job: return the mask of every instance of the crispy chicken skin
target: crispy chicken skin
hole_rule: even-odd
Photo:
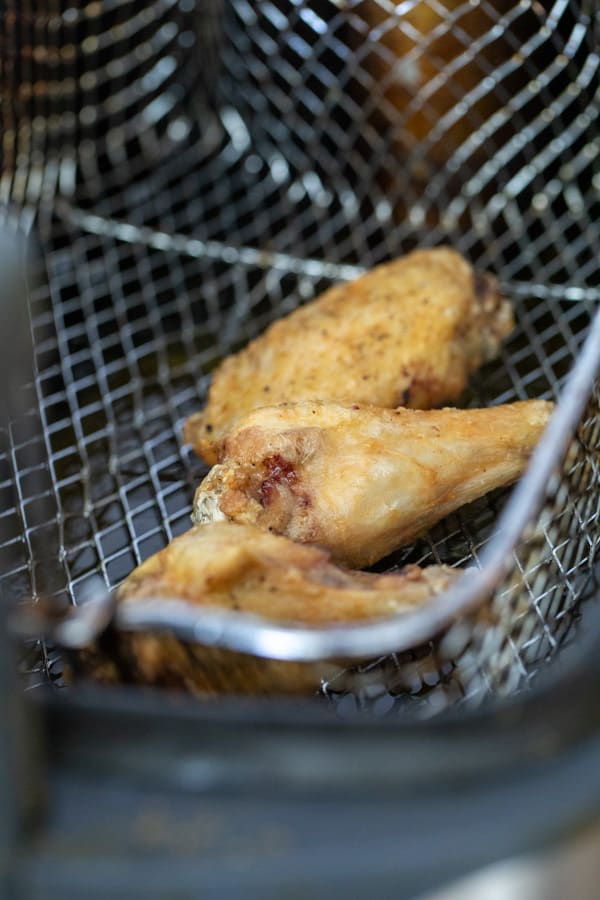
[[[434,598],[463,573],[444,566],[408,566],[396,574],[380,575],[346,571],[331,563],[329,553],[252,527],[223,522],[196,527],[171,542],[166,548],[140,565],[124,582],[117,597],[122,604],[160,596],[183,599],[199,606],[221,607],[261,615],[277,621],[316,625],[352,622],[400,613]],[[106,682],[132,681],[206,694],[303,694],[315,692],[323,681],[339,675],[343,662],[298,663],[259,658],[214,647],[185,643],[170,634],[115,632],[109,651],[92,647],[79,662],[89,677]]]
[[[220,522],[193,528],[139,566],[123,583],[118,594],[118,603],[135,603],[146,598],[182,599],[201,607],[222,607],[265,616],[275,621],[309,625],[324,625],[385,617],[406,611],[432,599],[460,577],[461,571],[443,566],[408,566],[392,575],[376,575],[342,569],[332,563],[327,552],[316,547],[305,546],[251,526]],[[90,677],[97,681],[116,683],[124,681],[181,689],[199,694],[314,694],[325,679],[338,678],[345,661],[293,662],[260,658],[198,643],[186,643],[170,633],[114,631],[102,645],[93,645],[70,660],[69,678]]]
[[[237,354],[224,360],[214,373],[205,410],[189,418],[184,429],[185,440],[211,465],[218,460],[224,439],[235,421],[257,407],[316,398],[346,403],[368,403],[384,407],[428,408],[456,400],[465,388],[469,374],[497,355],[502,340],[511,332],[514,323],[510,303],[501,297],[494,277],[475,272],[459,254],[448,248],[417,251],[378,267],[354,281],[333,287],[319,298],[271,325],[266,332]]]
[[[183,599],[200,606],[220,607],[255,614],[277,621],[319,625],[388,616],[424,603],[443,590],[460,573],[445,566],[418,567],[409,565],[399,573],[384,575],[350,571],[333,564],[327,551],[317,547],[299,544],[251,525],[242,525],[229,522],[215,522],[202,526],[196,526],[140,565],[125,581],[119,591],[119,602],[131,602],[144,597],[165,597]]]
[[[227,518],[284,534],[296,541],[318,544],[328,549],[334,559],[352,567],[368,566],[393,550],[414,540],[446,515],[494,489],[511,483],[521,475],[553,409],[550,403],[532,400],[487,409],[389,410],[355,404],[352,408],[325,402],[303,402],[256,410],[239,422],[226,441],[222,463],[214,467],[201,484],[195,496],[193,518],[198,523]]]

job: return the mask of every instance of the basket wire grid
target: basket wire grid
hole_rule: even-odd
[[[206,469],[180,441],[183,419],[203,404],[213,365],[279,317],[335,282],[416,245],[450,242],[479,267],[495,270],[516,307],[517,327],[499,357],[477,376],[462,403],[475,406],[533,397],[556,398],[588,334],[600,291],[596,262],[600,213],[596,112],[598,107],[598,3],[406,4],[415,21],[388,3],[248,3],[236,0],[226,5],[220,40],[221,71],[214,96],[206,89],[200,119],[188,99],[200,86],[173,79],[152,93],[152,103],[165,92],[164,118],[144,119],[148,135],[122,132],[123,109],[117,104],[112,150],[96,143],[105,128],[86,121],[76,144],[44,141],[34,148],[14,108],[4,123],[3,197],[21,208],[21,223],[34,230],[42,248],[42,270],[29,295],[36,360],[36,383],[25,390],[29,411],[11,425],[2,462],[3,515],[12,537],[2,548],[2,582],[8,595],[77,603],[97,575],[113,588],[141,561],[188,527],[193,490]],[[461,618],[442,638],[413,651],[378,660],[331,678],[321,689],[342,714],[365,706],[382,714],[411,709],[429,715],[460,701],[514,693],[550,659],[576,623],[598,543],[598,390],[594,391],[561,474],[554,480],[530,531],[515,550],[511,570],[486,608]],[[379,564],[382,570],[411,562],[474,563],[492,535],[507,493],[497,492],[446,519],[423,540]],[[395,103],[394,74],[402,62],[394,53],[401,36],[414,69],[425,58],[437,69],[412,100],[419,126]],[[86,23],[111,56],[94,61],[100,71],[120,58],[110,32],[129,20],[133,36],[140,4],[130,3],[116,26],[109,16]],[[60,658],[52,649],[35,644],[26,660],[31,684],[60,680]],[[191,4],[151,3],[157,35],[170,23],[189,36]],[[88,81],[86,105],[104,109],[99,77]],[[146,30],[137,35],[142,46],[156,46]]]

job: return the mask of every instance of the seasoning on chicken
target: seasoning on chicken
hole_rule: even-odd
[[[434,598],[459,578],[462,572],[443,566],[408,566],[398,573],[382,575],[346,571],[333,564],[325,550],[296,543],[253,527],[224,522],[196,527],[171,542],[165,549],[145,561],[124,582],[119,592],[119,603],[129,604],[149,598],[182,599],[200,607],[219,607],[259,615],[275,621],[316,626],[385,617],[405,612]],[[93,647],[85,657],[87,671],[94,679],[111,682],[126,680],[201,693],[307,694],[318,690],[322,681],[339,675],[343,661],[291,662],[229,651],[220,647],[184,642],[172,634],[140,631],[113,633],[110,657]]]
[[[353,567],[369,565],[394,550],[413,541],[449,513],[496,488],[510,484],[521,475],[551,413],[553,404],[532,400],[487,409],[389,410],[355,404],[352,408],[325,402],[303,402],[256,410],[240,421],[226,440],[223,461],[212,469],[196,492],[193,517],[197,523],[226,518],[278,532],[294,540],[324,546],[337,561]]]
[[[395,574],[379,574],[349,571],[332,563],[328,552],[318,547],[295,543],[287,538],[251,526],[225,522],[215,522],[207,525],[197,526],[171,542],[167,547],[144,562],[128,576],[119,591],[119,602],[134,602],[137,598],[158,597],[183,599],[200,606],[218,607],[255,614],[280,622],[322,625],[389,616],[422,604],[446,588],[460,572],[444,566],[417,567],[412,565]]]
[[[368,403],[383,407],[428,408],[456,400],[465,388],[469,375],[498,354],[502,340],[511,332],[514,323],[510,303],[500,295],[494,276],[475,272],[461,256],[449,248],[420,250],[378,267],[350,283],[340,284],[274,324],[242,351],[224,360],[215,371],[205,410],[190,417],[185,425],[185,438],[210,465],[218,460],[225,437],[237,419],[258,407],[289,401],[317,399],[348,403]]]

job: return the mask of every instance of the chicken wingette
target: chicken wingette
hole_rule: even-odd
[[[128,576],[117,594],[122,603],[146,597],[162,597],[182,599],[201,606],[218,607],[250,613],[281,622],[322,625],[389,616],[422,604],[446,588],[460,572],[445,566],[420,567],[412,565],[395,574],[378,574],[350,571],[333,564],[327,551],[318,547],[295,543],[287,538],[252,526],[225,522],[215,522],[194,527],[144,562]]]
[[[294,540],[325,546],[335,560],[353,567],[368,566],[394,550],[413,541],[449,513],[492,490],[510,484],[520,476],[550,416],[553,404],[532,400],[486,409],[388,410],[356,404],[350,407],[324,402],[302,402],[255,410],[240,421],[225,441],[222,463],[213,467],[196,492],[193,517],[197,523],[227,518],[280,533]]]
[[[139,566],[125,581],[118,592],[118,603],[130,605],[148,598],[182,599],[199,607],[219,607],[257,615],[279,622],[319,626],[385,617],[406,612],[435,598],[463,573],[445,566],[409,566],[394,574],[379,575],[348,571],[332,564],[329,554],[320,548],[296,544],[286,538],[249,526],[223,522],[195,527]],[[106,682],[131,681],[183,689],[199,693],[308,693],[317,691],[323,679],[338,676],[342,662],[297,663],[268,658],[263,659],[197,643],[185,643],[170,633],[139,632],[114,634],[109,657],[102,648],[92,648],[78,661],[90,677]]]
[[[498,354],[501,343],[514,326],[510,303],[501,296],[494,276],[475,272],[459,254],[448,248],[417,251],[378,267],[354,281],[333,287],[319,298],[271,325],[265,332],[242,351],[224,360],[215,370],[205,409],[189,418],[184,429],[185,440],[211,465],[218,460],[224,439],[236,420],[256,408],[285,401],[316,399],[350,403],[368,403],[384,407],[428,408],[456,400],[465,388],[470,373]]]

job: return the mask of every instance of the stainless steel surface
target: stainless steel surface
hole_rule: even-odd
[[[272,321],[334,282],[418,244],[452,243],[477,266],[497,271],[505,292],[515,300],[518,326],[500,358],[477,377],[463,402],[482,406],[531,396],[565,398],[531,472],[502,514],[507,494],[494,494],[442,522],[427,538],[384,562],[388,568],[410,561],[482,566],[479,571],[433,607],[383,629],[374,625],[359,629],[363,652],[402,650],[323,684],[322,693],[344,714],[366,707],[393,715],[414,707],[427,716],[460,702],[511,694],[523,687],[556,652],[586,608],[578,606],[598,543],[598,388],[590,394],[598,354],[598,323],[590,330],[600,292],[596,262],[599,213],[595,107],[598,101],[597,2],[482,6],[489,24],[473,43],[459,23],[469,3],[435,27],[465,44],[458,60],[437,59],[440,83],[461,92],[460,70],[480,66],[482,87],[463,96],[457,112],[469,126],[467,138],[439,158],[439,137],[453,116],[431,117],[427,135],[417,143],[404,139],[403,113],[387,103],[366,52],[369,48],[390,62],[385,30],[408,27],[389,3],[251,4],[237,0],[226,8],[218,96],[219,140],[208,148],[199,128],[182,129],[175,156],[152,159],[124,140],[124,160],[96,167],[61,159],[34,179],[27,155],[4,157],[3,196],[24,208],[42,243],[44,272],[29,300],[38,362],[31,412],[10,429],[3,484],[16,480],[19,501],[5,508],[14,536],[3,546],[6,591],[77,604],[90,580],[99,576],[111,590],[142,560],[188,526],[193,488],[205,470],[181,442],[181,424],[204,400],[212,366]],[[203,624],[202,640],[234,647],[243,633],[247,648],[281,656],[358,653],[357,632],[310,635],[310,642],[272,646],[273,631],[220,620]],[[31,667],[31,683],[59,677],[58,654],[45,648]],[[44,486],[35,488],[21,450],[35,444]],[[504,63],[486,63],[485,40],[500,37],[508,51]],[[577,437],[558,475],[548,477],[577,418]],[[435,57],[434,32],[420,34],[420,53]],[[492,97],[494,112],[481,120],[481,90]],[[379,102],[389,121],[380,127],[370,116]],[[53,509],[40,515],[39,494],[45,494]],[[571,388],[565,387],[568,373],[581,355]],[[17,133],[7,120],[5,141]],[[375,25],[367,8],[378,8]]]

